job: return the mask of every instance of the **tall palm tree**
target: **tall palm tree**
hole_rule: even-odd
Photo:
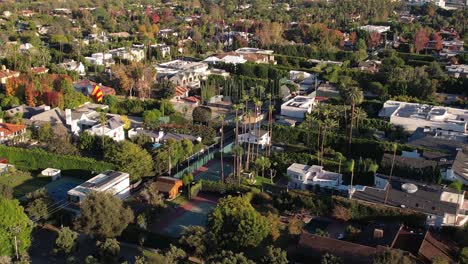
[[[235,146],[232,151],[233,151],[234,156],[237,157],[237,161],[238,163],[236,167],[237,167],[236,176],[238,179],[239,185],[240,183],[240,175],[242,167],[241,162],[241,158],[243,154],[243,148],[239,145],[240,146]]]
[[[270,138],[271,139],[270,131],[271,121],[272,109],[270,109],[271,107],[271,100],[272,96],[271,93],[268,93],[266,96],[269,102],[268,105],[268,121],[267,125],[268,135]],[[270,142],[267,146],[267,152],[268,158],[270,155]],[[271,143],[271,140],[270,141]]]
[[[233,109],[235,112],[235,137],[234,146],[237,147],[238,145],[238,124],[239,126],[238,112],[240,108],[241,107],[237,104],[235,104],[233,105]],[[237,167],[237,161],[238,157],[236,156],[235,155],[234,169],[234,173],[237,175],[236,173],[238,168]]]
[[[323,132],[323,122],[321,120],[317,119],[315,120],[315,124],[314,126],[317,130],[317,143],[316,147],[317,161],[319,164],[320,160],[320,142],[321,136]]]
[[[219,118],[221,122],[221,128],[220,133],[221,131],[220,151],[221,169],[221,177],[223,183],[224,181],[224,164],[223,155],[224,149],[223,151],[224,135],[224,121],[225,117],[222,113],[219,117]]]
[[[359,127],[363,120],[367,118],[367,114],[362,108],[358,107],[356,107],[355,112],[355,124],[357,129],[359,129]]]
[[[352,197],[353,184],[354,176],[354,172],[355,162],[353,158],[350,162],[349,167],[349,169],[351,173],[350,191],[350,200]]]
[[[311,140],[310,136],[313,129],[313,125],[314,125],[316,119],[315,116],[309,114],[305,116],[305,120],[302,125],[306,128],[307,134],[306,142],[309,147],[311,146]]]
[[[250,154],[251,152],[251,134],[250,134],[252,131],[252,123],[247,121],[249,128],[247,132],[246,130],[247,138],[248,142],[246,143],[248,144],[247,151],[246,169],[248,172],[249,168],[251,156]],[[252,116],[252,114],[251,110],[247,110],[246,115],[248,119],[246,120],[250,120]],[[253,160],[253,157],[252,158]]]
[[[329,133],[330,133],[335,130],[338,126],[338,122],[336,120],[332,119],[326,119],[323,124],[324,128],[324,130],[322,134],[321,154],[321,165],[323,164],[324,154],[324,147],[326,139]]]
[[[101,112],[99,118],[100,119],[101,131],[102,132],[101,134],[102,146],[104,150],[105,145],[104,147],[105,142],[104,137],[104,129],[107,122],[107,116],[105,112]]]
[[[255,106],[256,114],[255,121],[258,121],[257,120],[258,116],[261,115],[261,111],[262,101],[258,100],[255,100]],[[261,122],[258,122],[260,123],[255,122],[255,125],[257,132],[256,136],[260,134],[260,130]],[[256,151],[256,156],[258,159],[259,155],[259,142],[257,142]]]
[[[349,139],[348,143],[349,145],[349,149],[351,148],[353,129],[353,122],[355,113],[355,109],[356,105],[358,105],[362,103],[363,99],[363,93],[361,89],[355,85],[343,90],[343,96],[345,103],[351,106],[351,118],[349,134]]]
[[[384,204],[387,204],[387,202],[389,191],[391,187],[392,174],[393,174],[394,165],[396,154],[397,148],[397,144],[394,143],[392,146],[393,150],[393,155],[391,167],[390,171],[389,180],[388,188],[387,188],[385,196]]]
[[[268,123],[269,133],[269,141],[270,139],[268,146],[268,157],[272,156],[271,155],[272,141],[273,123],[273,119],[272,115],[274,108],[274,106],[273,105],[269,105],[269,119]]]

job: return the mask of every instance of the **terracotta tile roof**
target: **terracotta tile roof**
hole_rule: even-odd
[[[7,77],[5,78],[13,77],[19,75],[19,72],[11,70],[7,70],[9,69],[5,70],[0,70],[0,78],[4,78]]]
[[[193,96],[190,96],[182,99],[184,100],[191,103],[198,103],[200,100],[197,98]]]
[[[429,231],[426,235],[423,241],[419,250],[419,256],[425,260],[430,262],[434,258],[438,256],[443,257],[447,259],[452,263],[456,263],[457,254],[458,250],[457,246],[450,242],[443,240],[442,237],[437,237],[436,235]]]
[[[186,94],[189,90],[186,88],[179,86],[177,86],[176,89],[176,96],[182,96]]]
[[[33,67],[32,69],[31,67],[31,72],[37,74],[44,74],[48,72],[49,70],[48,68],[44,67]]]
[[[330,253],[344,259],[346,263],[372,263],[374,255],[383,249],[379,247],[377,248],[362,245],[351,242],[313,235],[305,232],[301,234],[298,246],[298,252],[301,256],[306,257],[319,258],[326,253]]]
[[[26,126],[24,125],[18,125],[7,123],[0,123],[0,132],[3,132],[3,136],[5,136],[5,137],[17,132],[18,132],[26,128]]]
[[[221,53],[223,54],[218,54],[216,57],[220,59],[222,59],[227,56],[239,56],[236,52],[230,51],[232,52]]]

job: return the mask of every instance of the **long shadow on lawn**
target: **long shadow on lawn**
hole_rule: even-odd
[[[13,187],[13,194],[15,198],[19,199],[23,197],[28,193],[32,192],[43,187],[49,183],[50,182],[49,178],[44,177],[32,176],[34,177],[23,182],[15,187]]]

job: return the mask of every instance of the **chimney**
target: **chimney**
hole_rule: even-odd
[[[44,107],[44,111],[49,111],[50,110],[50,106],[46,105]]]
[[[2,65],[1,68],[2,70],[6,70],[6,66],[4,65]]]
[[[158,138],[158,140],[161,140],[164,135],[164,132],[163,131],[159,131]]]
[[[384,234],[384,233],[383,229],[375,228],[374,231],[373,235],[374,239],[379,239],[383,238]]]

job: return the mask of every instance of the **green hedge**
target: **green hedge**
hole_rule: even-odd
[[[435,60],[435,59],[433,56],[429,55],[423,55],[411,53],[408,53],[398,52],[397,55],[404,60],[406,61],[404,62],[411,61],[422,61],[431,62]]]
[[[227,194],[237,194],[237,192],[246,193],[251,191],[252,189],[246,186],[235,184],[230,184],[214,181],[202,180],[202,192],[207,192],[211,193],[224,195]]]
[[[81,177],[86,178],[92,176],[96,172],[115,169],[115,166],[109,163],[94,160],[94,159],[76,156],[60,155],[49,153],[44,150],[36,148],[32,149],[27,149],[12,147],[0,146],[0,156],[8,159],[9,163],[14,165],[20,169],[29,170],[39,170],[47,168],[56,168],[62,170],[62,174],[69,176]]]
[[[359,56],[357,52],[337,50],[338,51],[330,50],[328,51],[318,50],[312,46],[308,45],[280,45],[274,44],[268,46],[262,47],[264,48],[274,50],[276,56],[279,54],[288,56],[297,57],[301,57],[327,60],[344,61],[348,60],[352,62],[356,62],[359,60]]]

